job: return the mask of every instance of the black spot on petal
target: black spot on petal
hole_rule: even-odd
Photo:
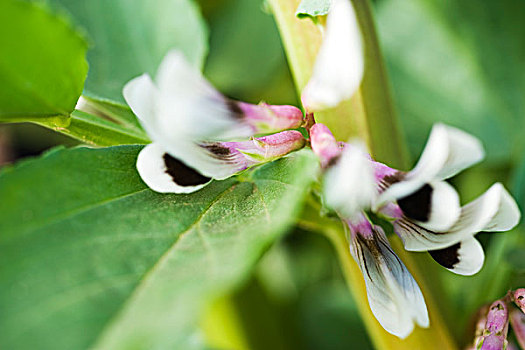
[[[244,113],[240,107],[239,108],[238,102],[229,98],[225,98],[225,103],[233,118],[238,119],[244,119]]]
[[[230,149],[226,147],[224,147],[219,144],[208,144],[210,145],[205,145],[204,147],[216,156],[221,157],[221,158],[229,155],[230,153]]]
[[[431,203],[433,188],[429,184],[425,184],[422,188],[408,196],[397,200],[399,206],[403,212],[406,217],[419,221],[423,222],[428,221],[429,217],[430,217]]]
[[[341,153],[339,153],[339,154],[331,158],[330,159],[327,164],[327,166],[328,168],[333,166],[337,164],[339,161],[341,157]]]
[[[393,184],[401,181],[405,178],[406,174],[406,173],[401,171],[397,171],[397,172],[391,175],[388,175],[386,176],[381,180],[385,182],[385,184],[389,186]]]
[[[200,146],[204,148],[211,153],[211,157],[230,164],[235,162],[235,153],[232,153],[231,149],[222,145],[219,143],[204,143],[200,145]]]
[[[170,175],[175,183],[180,186],[195,186],[204,184],[210,181],[211,178],[206,177],[201,174],[196,170],[188,166],[182,162],[166,153],[165,153],[163,157],[166,167],[166,173]]]
[[[436,250],[429,251],[429,253],[434,260],[446,268],[452,269],[457,264],[460,262],[459,257],[459,250],[461,247],[461,242],[444,249]]]

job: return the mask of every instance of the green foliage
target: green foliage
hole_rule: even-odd
[[[52,14],[46,7],[33,3],[16,0],[1,0],[0,5],[0,47],[2,48],[0,56],[0,120],[38,120],[58,116],[65,119],[73,109],[81,92],[88,68],[85,59],[87,45],[84,39],[75,30],[63,14]]]
[[[520,207],[523,211],[525,208],[525,154],[522,154],[522,159],[518,162],[513,175],[513,191]]]
[[[292,234],[288,235],[278,245],[274,245],[259,263],[257,275],[268,296],[266,301],[258,301],[256,308],[265,310],[256,314],[270,313],[271,320],[251,319],[243,318],[243,324],[247,323],[255,333],[267,324],[275,324],[286,331],[281,342],[287,345],[279,347],[286,349],[348,349],[349,347],[362,350],[373,348],[367,336],[356,305],[348,291],[340,271],[334,250],[329,241],[319,234],[297,229]],[[259,333],[250,338],[265,338],[251,345],[253,349],[270,349],[262,345],[267,336]],[[244,311],[248,315],[249,309]]]
[[[327,15],[329,11],[331,4],[331,0],[302,0],[298,7],[296,11],[296,16],[300,18],[310,17],[315,18],[316,16],[320,16]]]
[[[95,146],[108,146],[126,144],[145,144],[150,142],[147,136],[130,108],[107,100],[101,100],[83,97],[83,100],[87,102],[80,110],[76,110],[71,114],[69,119],[63,124],[57,124],[52,121],[44,121],[39,124],[70,136],[81,141],[81,142]]]
[[[207,50],[207,31],[196,5],[190,0],[158,0],[153,3],[141,0],[127,1],[84,1],[50,0],[39,4],[13,0],[8,0],[0,4],[0,26],[13,35],[5,35],[0,38],[0,44],[4,49],[0,59],[0,72],[3,76],[0,97],[0,120],[17,121],[32,121],[73,137],[85,143],[97,146],[105,146],[136,143],[145,143],[149,141],[130,109],[119,103],[123,101],[121,91],[125,83],[132,78],[145,72],[153,75],[167,50],[174,48],[184,51],[189,61],[202,67]],[[85,27],[92,44],[88,53],[89,71],[84,92],[92,97],[91,102],[97,108],[89,111],[72,111],[81,93],[87,70],[86,53],[87,45],[81,34],[73,28],[63,7],[73,16],[76,24]],[[49,5],[59,14],[52,14]]]
[[[457,126],[479,137],[487,150],[487,161],[457,177],[463,203],[478,196],[495,181],[505,181],[511,173],[514,183],[507,183],[519,205],[523,208],[525,195],[525,168],[523,158],[525,146],[522,135],[525,120],[523,113],[525,102],[520,94],[525,88],[525,73],[520,68],[525,54],[524,27],[520,24],[525,13],[525,3],[518,1],[507,0],[480,4],[474,1],[381,0],[377,4],[379,34],[391,75],[398,109],[414,156],[420,153],[432,123],[439,121]],[[483,269],[476,276],[466,277],[453,275],[445,271],[437,271],[453,304],[450,315],[461,326],[455,329],[457,336],[463,336],[464,326],[472,314],[482,305],[504,295],[509,288],[518,287],[523,279],[523,264],[519,263],[525,248],[522,227],[511,232],[483,234],[477,236],[484,246],[486,257]]]
[[[78,349],[93,346],[102,349],[189,348],[197,346],[202,340],[195,326],[206,302],[232,288],[245,278],[261,254],[293,221],[317,169],[317,163],[310,151],[302,151],[248,173],[243,178],[216,182],[192,195],[163,195],[152,192],[141,181],[134,168],[139,146],[122,146],[95,150],[83,148],[53,151],[40,159],[25,161],[0,173],[0,196],[6,204],[0,214],[0,285],[9,287],[0,289],[1,328],[0,347],[8,349]]]
[[[216,297],[231,298],[234,316],[241,320],[240,331],[250,348],[371,348],[356,310],[367,304],[364,298],[354,302],[346,289],[332,249],[324,238],[299,230],[274,246],[255,269],[258,259],[295,221],[318,166],[306,150],[228,180],[216,182],[192,195],[163,195],[152,192],[141,181],[134,166],[140,145],[93,149],[54,150],[43,157],[2,169],[0,180],[0,349],[136,349],[167,348],[184,349],[213,347],[199,323]],[[207,26],[193,0],[35,0],[41,4],[19,0],[0,0],[0,47],[0,121],[32,121],[97,147],[150,142],[130,109],[123,104],[122,87],[130,79],[145,72],[153,75],[164,54],[173,47],[183,51],[191,62],[202,68],[207,52]],[[525,207],[525,161],[522,140],[525,76],[521,67],[525,51],[524,3],[508,0],[480,4],[475,1],[377,0],[380,37],[392,77],[396,100],[414,156],[419,153],[432,123],[440,120],[480,136],[488,150],[489,166],[477,167],[455,179],[463,199],[472,198],[511,172],[514,194],[521,207]],[[201,0],[211,31],[210,55],[204,73],[219,90],[232,97],[253,102],[297,103],[274,19],[264,9],[264,0]],[[523,227],[508,233],[478,235],[486,251],[485,268],[474,277],[456,276],[434,264],[413,264],[436,284],[443,280],[444,290],[436,289],[447,324],[453,324],[457,339],[462,339],[467,319],[480,305],[503,295],[507,288],[524,286],[525,278]],[[401,165],[403,156],[385,88],[381,56],[376,49],[373,20],[367,13],[367,1],[353,1],[364,31],[367,50],[367,72],[361,91],[362,109],[346,105],[330,114],[356,130],[355,116],[365,112],[364,124],[374,152],[389,164]],[[293,30],[283,40],[320,32],[308,21],[294,17],[298,0],[276,0]],[[295,15],[314,19],[327,14],[330,0],[302,0]],[[319,37],[287,43],[302,61],[314,60]],[[312,65],[290,60],[301,88],[310,76]],[[89,99],[89,109],[73,110],[88,74],[83,96]],[[423,345],[431,336],[417,332]],[[439,322],[431,312],[432,326],[439,328]]]
[[[280,80],[287,74],[286,61],[278,32],[271,15],[264,12],[262,0],[229,0],[222,7],[209,15],[210,35],[210,54],[205,66],[205,74],[220,91],[228,95],[236,98],[258,102],[262,99],[264,93],[271,95],[269,103],[287,103],[294,98],[294,88],[289,80],[283,84]],[[278,85],[283,85],[289,89],[283,93],[277,91]]]
[[[88,54],[90,68],[84,92],[89,96],[107,98],[115,101],[124,102],[121,92],[124,85],[130,79],[146,72],[153,75],[162,59],[169,49],[175,48],[181,50],[189,61],[200,67],[203,63],[207,50],[207,31],[196,5],[192,0],[92,0],[88,1],[68,0],[46,0],[52,3],[61,5],[69,11],[76,23],[84,27],[93,44]]]
[[[521,25],[525,12],[525,2],[508,0],[485,2],[481,7],[478,1],[404,0],[385,0],[378,3],[378,16],[379,32],[393,80],[394,91],[412,149],[417,154],[432,123],[440,121],[461,127],[481,138],[487,149],[489,161],[506,162],[521,154],[525,145],[522,134],[525,123],[523,116],[525,101],[522,93],[525,89],[525,72],[520,68],[525,52],[525,27]]]

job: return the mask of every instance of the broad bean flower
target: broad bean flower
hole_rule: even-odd
[[[137,168],[144,182],[152,189],[158,192],[189,193],[198,190],[206,185],[213,179],[224,179],[252,166],[273,160],[304,146],[305,140],[299,132],[292,130],[254,139],[255,134],[276,132],[299,127],[303,121],[303,114],[298,108],[291,106],[276,106],[263,103],[256,105],[232,100],[222,95],[207,82],[200,72],[186,61],[182,53],[175,51],[170,51],[159,67],[155,83],[147,73],[126,83],[123,92],[124,97],[153,142],[142,150],[137,159]]]
[[[328,128],[320,123],[309,128],[311,147],[319,158],[323,171],[322,198],[324,205],[336,213],[346,227],[350,252],[362,271],[366,286],[369,305],[375,317],[388,332],[402,338],[410,334],[416,324],[422,327],[429,327],[429,319],[422,292],[408,270],[391,248],[382,228],[371,222],[366,212],[372,212],[391,221],[395,232],[402,239],[405,249],[411,251],[428,251],[434,260],[454,273],[472,275],[481,269],[484,259],[483,248],[474,236],[481,231],[506,231],[516,226],[520,219],[520,213],[514,200],[500,183],[495,184],[475,200],[461,207],[458,193],[446,180],[483,159],[484,153],[481,142],[474,137],[458,129],[440,124],[434,126],[422,155],[413,170],[405,172],[375,161],[366,152],[362,143],[354,141],[347,144],[337,142]],[[325,36],[315,63],[312,77],[302,92],[302,101],[307,111],[314,112],[335,106],[354,95],[363,77],[364,65],[362,41],[357,20],[351,2],[346,0],[334,0],[327,18]]]
[[[312,150],[319,156],[321,164],[324,169],[323,188],[323,198],[325,205],[336,212],[344,224],[347,231],[350,252],[362,271],[366,286],[368,301],[373,314],[385,330],[401,338],[408,336],[416,324],[422,327],[429,327],[428,313],[420,288],[406,267],[392,249],[382,228],[369,220],[363,209],[370,207],[377,192],[371,160],[366,154],[361,144],[340,145],[329,130],[324,124],[317,123],[310,130]]]

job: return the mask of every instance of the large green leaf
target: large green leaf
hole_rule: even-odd
[[[409,139],[415,153],[419,152],[426,136],[425,132],[433,122],[441,121],[458,126],[478,136],[483,140],[488,152],[488,158],[493,161],[508,162],[513,152],[522,152],[524,143],[522,132],[525,122],[523,115],[525,104],[523,93],[525,89],[525,71],[521,68],[525,54],[525,26],[521,25],[525,14],[525,2],[506,0],[480,3],[474,0],[459,1],[449,0],[383,0],[378,5],[378,20],[380,36],[393,79],[394,90]]]
[[[124,84],[132,78],[146,72],[153,75],[166,52],[173,48],[181,50],[189,61],[200,67],[203,63],[207,50],[207,31],[196,4],[191,0],[91,0],[87,1],[69,0],[46,0],[52,3],[58,3],[67,9],[78,24],[84,27],[92,41],[93,47],[88,53],[90,68],[84,92],[93,97],[101,97],[124,102],[121,92]]]
[[[27,161],[0,173],[0,252],[0,347],[7,349],[82,349],[90,346],[109,349],[141,349],[164,348],[186,349],[200,343],[196,325],[202,310],[208,300],[231,288],[247,277],[256,260],[292,221],[317,170],[317,164],[311,152],[305,150],[257,169],[239,178],[214,183],[192,195],[165,195],[152,192],[141,182],[134,165],[140,146],[121,146],[102,149],[81,148],[55,151],[40,159]]]
[[[73,109],[82,90],[87,70],[87,63],[85,59],[87,44],[62,15],[52,13],[44,6],[17,0],[1,0],[0,5],[0,44],[1,49],[0,60],[0,120],[37,120],[47,117],[61,116],[65,119]]]

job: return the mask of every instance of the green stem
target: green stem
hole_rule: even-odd
[[[402,143],[397,122],[390,97],[389,88],[381,53],[378,44],[370,6],[367,0],[353,0],[360,23],[365,45],[365,76],[359,91],[348,101],[341,103],[338,107],[315,115],[317,121],[324,123],[332,130],[338,139],[345,140],[350,136],[358,136],[367,142],[374,157],[379,160],[387,160],[390,166],[407,167],[406,152]],[[357,303],[362,317],[374,343],[378,349],[453,349],[457,348],[452,339],[441,314],[441,310],[431,290],[436,287],[441,299],[443,295],[439,292],[438,279],[431,280],[431,276],[425,276],[419,271],[425,271],[429,260],[426,256],[409,255],[402,248],[399,239],[394,239],[392,243],[397,253],[417,280],[423,292],[429,311],[431,325],[429,329],[416,328],[412,334],[403,341],[387,333],[374,318],[368,306],[365,287],[360,271],[350,255],[346,238],[340,225],[326,222],[318,213],[318,209],[310,209],[302,225],[316,231],[322,232],[333,244],[339,257],[345,277]],[[278,25],[298,91],[301,92],[311,75],[316,55],[322,39],[319,30],[312,21],[296,19],[294,13],[301,0],[268,0]]]
[[[402,340],[386,332],[374,317],[369,307],[366,294],[366,290],[361,271],[353,259],[348,248],[348,244],[342,224],[339,220],[332,220],[320,215],[320,205],[312,199],[307,205],[303,212],[302,219],[298,222],[301,228],[322,234],[330,240],[336,251],[345,278],[348,286],[358,307],[359,312],[371,339],[377,349],[403,350],[408,349],[427,349],[431,350],[458,349],[442,319],[436,304],[421,281],[421,273],[412,266],[413,260],[403,257],[404,262],[417,280],[424,294],[429,312],[431,327],[426,329],[416,327],[410,336]],[[399,239],[393,245],[399,249]]]

